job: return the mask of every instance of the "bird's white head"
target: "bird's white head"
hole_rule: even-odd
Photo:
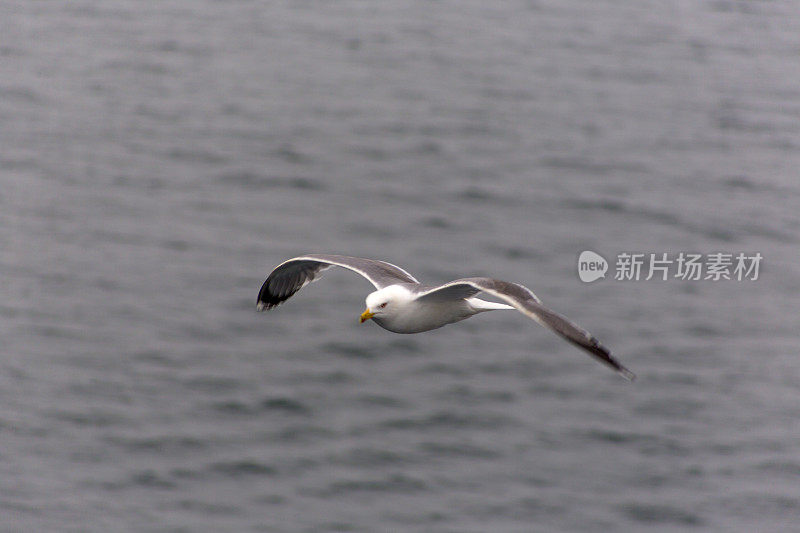
[[[370,319],[375,318],[378,320],[395,315],[404,304],[412,299],[411,292],[405,287],[398,285],[392,285],[371,293],[366,298],[366,310],[361,314],[360,321],[362,323]]]

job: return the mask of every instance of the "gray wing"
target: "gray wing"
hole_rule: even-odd
[[[635,379],[635,374],[626,368],[611,355],[610,351],[588,332],[562,315],[545,307],[529,289],[521,285],[488,278],[479,277],[455,280],[441,286],[420,291],[417,298],[422,301],[429,300],[447,300],[472,297],[482,291],[504,301],[543,326],[553,331],[569,342],[579,347],[629,380]]]
[[[310,254],[289,259],[277,266],[270,274],[261,287],[257,301],[257,309],[260,311],[272,309],[285,301],[306,285],[318,278],[322,271],[333,266],[343,267],[358,273],[367,279],[378,289],[398,283],[419,283],[416,279],[403,269],[386,262],[362,258],[325,254]]]

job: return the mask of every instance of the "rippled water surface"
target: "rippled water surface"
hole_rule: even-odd
[[[526,532],[531,531],[787,531],[800,515],[800,363],[797,352],[800,131],[800,5],[796,2],[393,1],[41,1],[0,5],[0,288],[0,531]],[[631,385],[515,312],[490,313],[429,333],[403,337],[356,321],[371,285],[351,273],[331,271],[280,309],[259,315],[253,305],[261,283],[274,264],[312,250],[388,259],[431,284],[473,274],[526,283],[547,303],[593,331],[640,377]],[[576,275],[577,256],[591,249],[612,260],[620,251],[761,253],[764,258],[757,281],[613,281],[581,282]]]

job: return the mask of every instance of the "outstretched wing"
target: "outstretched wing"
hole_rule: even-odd
[[[545,307],[530,289],[518,284],[506,282],[490,278],[477,277],[455,280],[445,284],[419,293],[418,297],[419,301],[443,299],[468,298],[482,292],[489,294],[508,303],[527,316],[585,351],[629,380],[635,379],[635,374],[622,365],[611,355],[610,351],[588,332],[562,315]]]
[[[367,279],[378,289],[398,283],[419,283],[416,279],[403,269],[386,262],[362,258],[324,254],[310,254],[290,259],[280,264],[273,270],[265,281],[260,290],[257,301],[257,309],[260,311],[272,309],[288,299],[303,287],[317,278],[322,271],[333,266],[343,267],[358,273]]]

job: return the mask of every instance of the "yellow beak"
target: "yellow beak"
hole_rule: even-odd
[[[367,308],[360,316],[360,323],[362,323],[370,319],[375,315],[371,312],[369,308]]]

